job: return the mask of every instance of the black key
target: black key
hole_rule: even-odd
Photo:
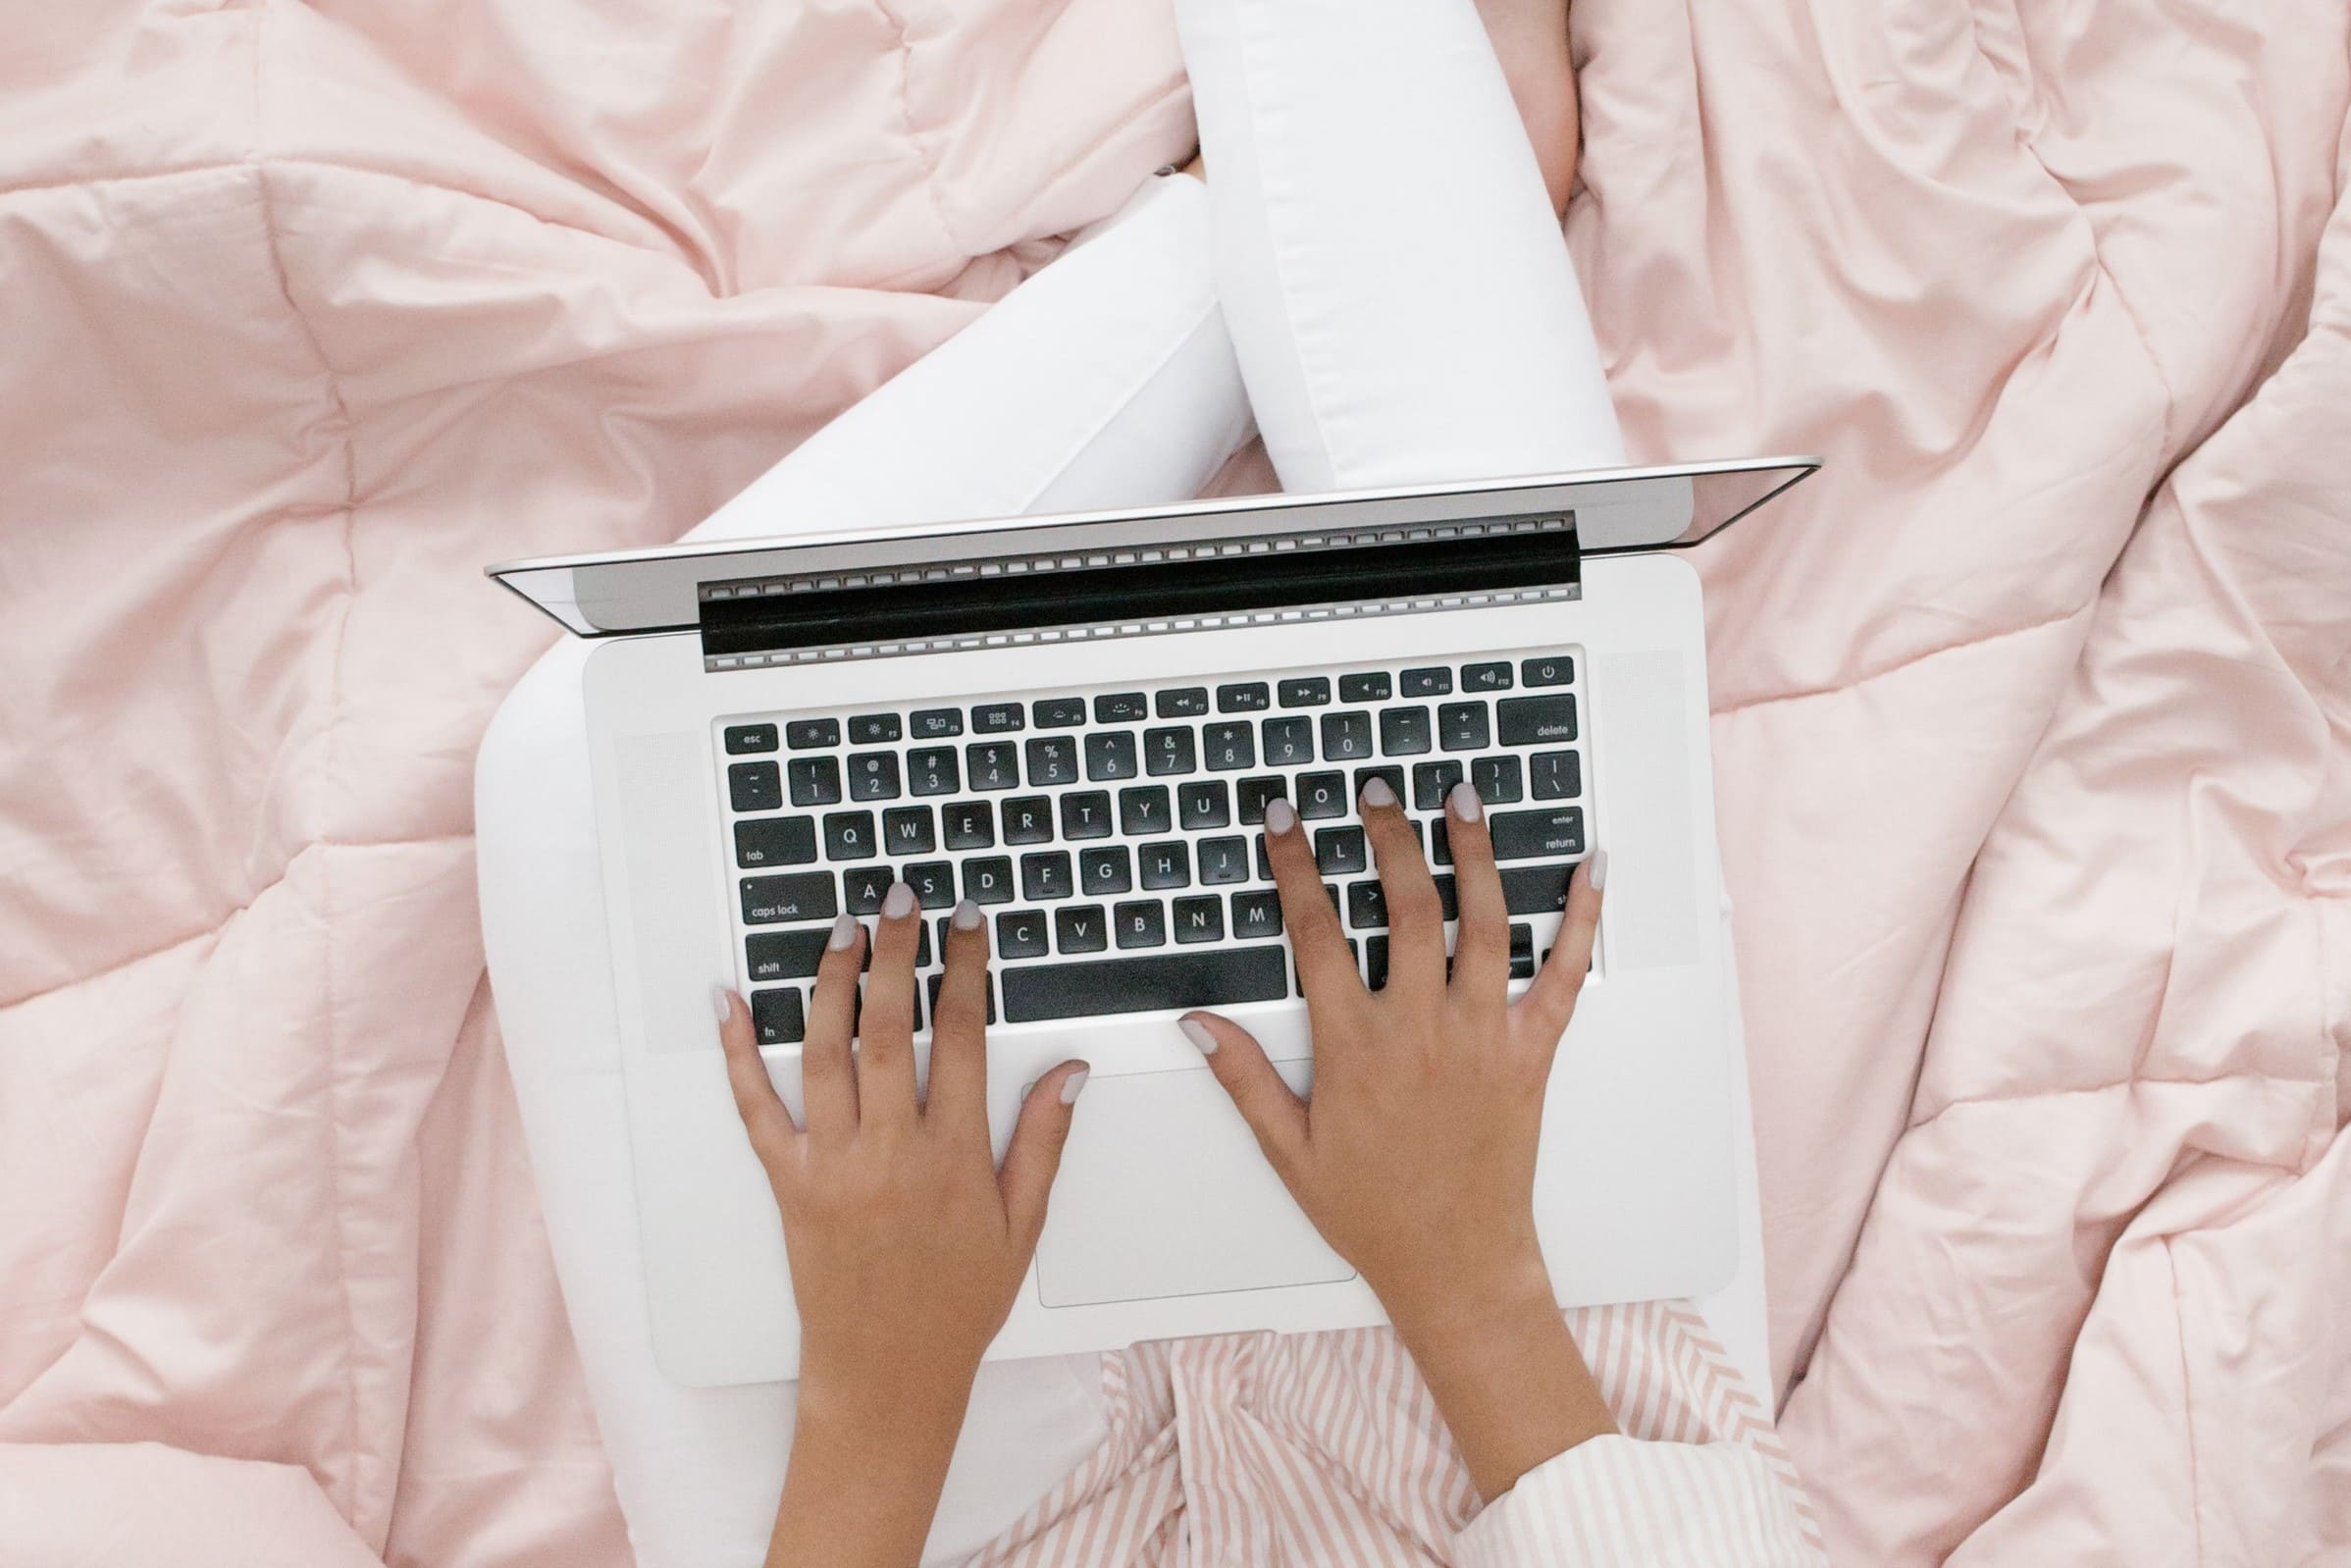
[[[936,850],[935,819],[930,807],[918,806],[894,809],[884,812],[882,820],[883,853],[899,856],[929,854]]]
[[[1089,791],[1063,795],[1060,806],[1063,838],[1071,840],[1083,840],[1107,837],[1113,830],[1111,799],[1108,792]]]
[[[1208,768],[1219,771],[1241,769],[1256,765],[1253,732],[1247,721],[1229,721],[1210,724],[1204,727],[1203,738]]]
[[[1132,723],[1142,721],[1150,715],[1144,693],[1138,692],[1122,693],[1097,695],[1093,701],[1094,721],[1098,724]]]
[[[1119,947],[1123,949],[1165,946],[1167,940],[1164,906],[1159,900],[1123,902],[1114,907],[1113,921]]]
[[[1449,668],[1440,666],[1409,669],[1402,672],[1400,678],[1400,695],[1408,698],[1439,696],[1452,692],[1452,673]]]
[[[1378,990],[1384,988],[1388,968],[1388,938],[1384,934],[1376,934],[1364,938],[1364,956],[1367,989]]]
[[[1583,855],[1585,847],[1584,814],[1580,807],[1491,813],[1488,819],[1496,861],[1540,859]]]
[[[1019,785],[1019,746],[1011,741],[969,742],[966,748],[966,760],[970,789],[993,790],[1016,788]]]
[[[1442,810],[1447,793],[1464,778],[1460,761],[1448,759],[1416,764],[1413,770],[1413,803],[1417,810],[1432,811]]]
[[[1429,818],[1429,860],[1433,865],[1444,865],[1452,863],[1445,818],[1441,814]]]
[[[747,939],[747,959],[751,980],[756,983],[814,976],[829,940],[829,928],[813,927],[804,929],[754,934]]]
[[[978,904],[985,905],[1009,902],[1014,895],[1013,866],[1008,857],[984,857],[965,861],[962,867],[964,896]]]
[[[1312,720],[1304,716],[1270,717],[1260,722],[1265,764],[1271,766],[1298,766],[1315,761]]]
[[[1263,822],[1266,805],[1273,799],[1285,797],[1289,791],[1286,779],[1280,776],[1264,776],[1241,779],[1236,785],[1239,822],[1244,825],[1254,825]]]
[[[1318,868],[1324,875],[1339,875],[1361,872],[1368,868],[1365,834],[1359,826],[1346,826],[1320,830],[1315,835],[1315,852]]]
[[[1389,922],[1382,885],[1376,881],[1367,880],[1349,883],[1346,890],[1347,919],[1350,927],[1356,929],[1385,928]]]
[[[826,858],[833,861],[866,859],[877,853],[873,812],[861,810],[830,813],[822,819]]]
[[[788,764],[791,797],[794,805],[804,807],[837,804],[842,798],[842,784],[838,759],[832,757],[793,758]]]
[[[1244,837],[1227,836],[1202,840],[1198,847],[1200,883],[1205,886],[1223,885],[1249,880],[1248,845]]]
[[[1524,746],[1576,741],[1578,730],[1574,696],[1564,694],[1541,697],[1525,697],[1502,700],[1496,706],[1501,745]]]
[[[1190,854],[1188,846],[1181,840],[1166,840],[1140,845],[1136,852],[1140,869],[1140,886],[1146,890],[1162,890],[1185,887],[1190,884]]]
[[[975,734],[991,734],[1019,731],[1025,728],[1025,716],[1021,706],[1016,701],[977,705],[970,709],[971,729]]]
[[[1464,692],[1488,692],[1511,689],[1514,683],[1512,667],[1505,661],[1467,664],[1461,668],[1460,689]]]
[[[934,741],[952,738],[964,734],[965,722],[963,711],[957,708],[940,708],[913,712],[908,719],[908,731],[911,739],[917,741]]]
[[[1344,774],[1336,770],[1302,774],[1298,780],[1296,805],[1301,818],[1312,819],[1346,815],[1351,803]]]
[[[1278,892],[1270,890],[1230,894],[1232,935],[1242,939],[1280,936],[1284,928]]]
[[[1080,892],[1088,897],[1130,891],[1132,884],[1131,864],[1127,849],[1123,844],[1086,850],[1080,853]]]
[[[1086,775],[1089,781],[1102,782],[1136,777],[1139,771],[1136,737],[1132,731],[1092,732],[1084,737]]]
[[[1268,684],[1261,681],[1222,685],[1217,688],[1217,700],[1219,712],[1262,711],[1270,706],[1270,694]]]
[[[1050,842],[1053,837],[1053,804],[1051,798],[1044,796],[1007,798],[1001,803],[1002,842],[1010,847]]]
[[[1530,688],[1547,687],[1570,684],[1574,678],[1573,659],[1565,655],[1546,655],[1523,659],[1520,666],[1521,683]]]
[[[835,918],[839,913],[836,880],[831,871],[817,871],[743,878],[740,889],[743,918],[748,925]]]
[[[942,808],[945,846],[951,851],[993,847],[995,843],[993,812],[985,802],[966,801],[952,804]]]
[[[1076,738],[1068,734],[1031,739],[1025,746],[1029,784],[1033,787],[1076,782],[1078,775],[1078,756]]]
[[[1188,831],[1224,827],[1229,823],[1229,797],[1227,784],[1222,779],[1183,784],[1178,790],[1177,807],[1180,826]]]
[[[727,753],[735,755],[775,752],[778,747],[778,730],[774,724],[731,726],[724,731],[724,745]]]
[[[1572,868],[1571,864],[1529,864],[1502,868],[1500,872],[1507,912],[1512,915],[1557,913],[1564,909]]]
[[[1165,785],[1123,789],[1119,796],[1121,832],[1132,838],[1169,831],[1172,823],[1170,795]]]
[[[895,799],[901,792],[898,757],[893,753],[860,753],[850,756],[848,770],[849,790],[852,800],[864,801]]]
[[[1279,685],[1279,703],[1283,708],[1306,706],[1327,706],[1331,702],[1332,684],[1328,676],[1284,679]]]
[[[1201,687],[1163,691],[1157,694],[1154,705],[1157,716],[1164,719],[1202,716],[1209,712],[1209,698],[1207,690]]]
[[[1058,729],[1074,728],[1085,724],[1086,706],[1082,698],[1038,699],[1031,704],[1031,716],[1037,729]]]
[[[798,988],[785,987],[754,992],[751,999],[752,1017],[758,1044],[785,1044],[801,1042],[805,1035],[805,1016],[802,996]]]
[[[1055,912],[1055,939],[1057,951],[1064,954],[1103,952],[1108,944],[1108,918],[1102,905],[1085,905],[1066,908]]]
[[[1509,927],[1509,949],[1510,959],[1509,977],[1513,979],[1529,979],[1534,977],[1538,969],[1533,950],[1531,925],[1514,921]]]
[[[737,865],[747,868],[806,863],[816,859],[814,827],[810,819],[804,817],[785,817],[737,822],[734,826]]]
[[[926,910],[948,909],[957,903],[952,862],[941,861],[905,865],[902,876],[914,891],[920,907]]]
[[[1353,704],[1386,701],[1391,695],[1389,676],[1384,672],[1368,672],[1340,676],[1338,683],[1338,695],[1341,702]]]
[[[1456,878],[1450,872],[1434,875],[1433,880],[1439,898],[1442,918],[1448,921],[1457,920],[1459,916]]]
[[[1444,705],[1439,710],[1438,729],[1442,748],[1449,752],[1483,749],[1491,744],[1487,706],[1483,702]]]
[[[1522,772],[1520,759],[1516,757],[1478,758],[1471,765],[1470,776],[1481,802],[1490,805],[1517,802],[1523,798]]]
[[[1037,910],[1001,913],[996,918],[996,957],[1008,960],[1033,958],[1049,956],[1050,950],[1048,919],[1044,912]]]
[[[884,897],[896,880],[887,863],[852,867],[842,873],[845,905],[849,914],[860,915],[872,915],[878,914]]]
[[[1580,757],[1570,750],[1534,753],[1530,759],[1533,798],[1541,800],[1577,798],[1582,792]]]
[[[911,751],[907,757],[910,792],[917,797],[956,793],[961,787],[960,772],[956,751],[950,747]]]
[[[1154,776],[1191,773],[1197,770],[1193,731],[1186,727],[1153,728],[1145,734],[1143,748],[1147,771]]]
[[[1426,753],[1431,749],[1430,709],[1426,706],[1387,707],[1380,712],[1381,748],[1384,755],[1398,756]]]
[[[983,974],[981,980],[986,999],[985,1023],[992,1025],[996,1023],[998,1019],[994,988],[991,978]],[[943,974],[932,974],[926,977],[926,989],[929,996],[931,1013],[935,1021],[937,1016],[939,995],[944,978]]]
[[[918,922],[915,967],[921,968],[931,965],[933,952],[929,924],[925,922]]]
[[[1370,758],[1373,748],[1373,726],[1371,713],[1359,710],[1329,713],[1320,716],[1322,751],[1325,760],[1336,761]]]
[[[1371,778],[1378,777],[1385,781],[1398,803],[1405,800],[1405,783],[1404,770],[1401,765],[1380,765],[1354,768],[1352,778],[1354,799],[1360,801],[1364,787]]]
[[[852,716],[848,722],[849,742],[854,745],[870,745],[892,743],[901,740],[901,719],[896,713],[879,713]]]
[[[1068,898],[1074,892],[1071,859],[1065,850],[1027,855],[1020,859],[1022,896],[1028,900],[1041,902]]]
[[[1174,938],[1179,944],[1210,942],[1222,939],[1225,928],[1223,901],[1214,895],[1176,899],[1173,903]]]
[[[1033,1021],[1134,1012],[1217,1007],[1282,998],[1288,994],[1287,967],[1281,948],[1204,949],[1154,956],[1110,959],[1072,965],[1033,965],[1004,972],[1005,1014],[1011,1021]]]
[[[731,805],[736,811],[759,811],[777,810],[782,804],[781,781],[777,765],[771,761],[730,764],[728,771]],[[837,790],[832,799],[838,800]]]
[[[830,718],[790,721],[785,726],[786,743],[792,750],[826,749],[837,747],[840,743],[840,728],[838,720]]]

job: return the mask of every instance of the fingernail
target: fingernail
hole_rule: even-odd
[[[903,918],[912,913],[915,904],[915,894],[909,884],[899,882],[893,884],[887,893],[881,907],[883,916],[893,919]]]
[[[1596,847],[1589,857],[1587,873],[1589,885],[1595,891],[1603,890],[1607,865],[1607,851]]]
[[[732,993],[729,987],[721,985],[714,988],[713,997],[717,1020],[723,1024],[732,1020]]]
[[[1267,804],[1264,816],[1264,825],[1270,834],[1285,834],[1296,825],[1297,818],[1294,808],[1285,800],[1278,798]]]
[[[1392,789],[1384,779],[1376,775],[1366,781],[1361,791],[1361,801],[1364,806],[1375,809],[1384,809],[1396,804],[1396,797]]]
[[[1082,1068],[1066,1078],[1060,1090],[1060,1101],[1066,1106],[1074,1104],[1090,1076],[1090,1068]]]
[[[1213,1055],[1218,1050],[1218,1042],[1214,1034],[1204,1023],[1192,1019],[1178,1019],[1179,1029],[1191,1044],[1199,1050],[1203,1056]]]
[[[1474,786],[1467,780],[1462,780],[1454,785],[1448,793],[1447,800],[1448,809],[1456,817],[1465,822],[1477,822],[1483,815],[1483,805]]]
[[[856,939],[859,930],[858,923],[854,916],[845,913],[838,916],[829,937],[828,946],[831,950],[838,951],[848,949]]]
[[[978,927],[982,920],[981,911],[974,901],[967,899],[958,903],[952,914],[952,924],[956,929],[968,930]]]

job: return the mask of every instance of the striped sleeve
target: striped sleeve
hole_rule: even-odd
[[[1648,1441],[1612,1435],[1588,1440],[1534,1469],[1470,1522],[1453,1542],[1456,1568],[1543,1568],[1563,1562],[1622,1568],[1825,1568],[1827,1558],[1812,1544],[1790,1490],[1759,1456],[1743,1444],[1726,1441],[1701,1445]]]

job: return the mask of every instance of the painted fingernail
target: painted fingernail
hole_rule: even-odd
[[[1447,806],[1452,814],[1464,822],[1476,822],[1482,818],[1483,805],[1474,786],[1467,779],[1453,785],[1447,796]]]
[[[828,948],[837,951],[848,949],[857,938],[859,926],[854,916],[845,913],[836,919],[828,941]]]
[[[723,1024],[732,1020],[732,994],[731,988],[721,985],[714,988],[713,999],[717,1020]]]
[[[1179,1029],[1190,1043],[1205,1056],[1213,1055],[1218,1049],[1218,1042],[1213,1032],[1203,1023],[1195,1019],[1185,1019],[1178,1020]]]
[[[899,882],[892,885],[886,895],[881,907],[882,916],[893,919],[901,919],[913,913],[915,903],[915,894],[908,883]]]
[[[1082,1068],[1066,1078],[1060,1090],[1060,1101],[1066,1106],[1074,1104],[1090,1076],[1090,1068]]]
[[[981,911],[974,901],[967,899],[958,903],[952,914],[952,924],[957,929],[968,931],[979,926],[982,920]]]
[[[1375,809],[1384,809],[1396,804],[1396,797],[1393,790],[1384,778],[1375,775],[1364,784],[1361,791],[1361,801],[1364,806]]]
[[[1267,804],[1264,814],[1264,825],[1270,834],[1285,834],[1295,827],[1297,820],[1295,810],[1286,800],[1277,798]]]
[[[1607,866],[1607,851],[1596,847],[1589,857],[1587,873],[1589,885],[1595,891],[1603,890]]]

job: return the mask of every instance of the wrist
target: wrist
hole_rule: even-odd
[[[1481,1249],[1478,1255],[1424,1263],[1407,1276],[1370,1281],[1399,1334],[1408,1341],[1484,1332],[1526,1321],[1530,1315],[1556,1316],[1548,1272],[1531,1224]]]

